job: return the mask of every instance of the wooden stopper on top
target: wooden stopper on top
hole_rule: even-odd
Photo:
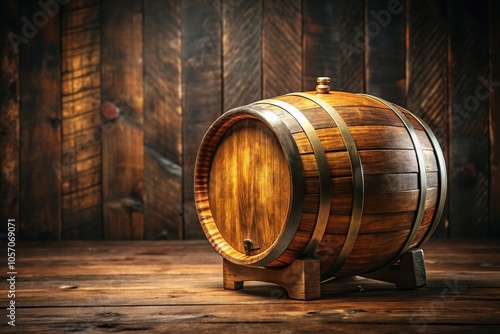
[[[318,77],[317,80],[318,85],[316,87],[316,92],[319,94],[325,94],[329,93],[330,89],[329,83],[331,81],[329,77]]]

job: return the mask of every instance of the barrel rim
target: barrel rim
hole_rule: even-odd
[[[207,131],[202,140],[197,155],[194,174],[195,203],[200,223],[207,238],[212,245],[225,259],[236,264],[265,266],[276,260],[285,252],[295,235],[299,226],[304,204],[305,185],[303,169],[298,148],[290,132],[283,121],[276,114],[269,110],[255,105],[248,105],[232,109],[219,117]],[[288,214],[278,237],[268,249],[258,254],[249,256],[238,251],[226,241],[217,228],[210,230],[207,225],[216,225],[209,204],[208,191],[209,184],[208,180],[214,155],[218,143],[229,128],[236,123],[247,119],[255,119],[260,121],[268,127],[277,138],[287,162],[291,186]]]

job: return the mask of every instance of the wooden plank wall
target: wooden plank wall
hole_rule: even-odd
[[[450,195],[447,208],[436,236],[500,236],[500,137],[499,133],[500,81],[498,58],[500,7],[494,0],[465,1],[327,0],[90,0],[26,2],[7,0],[0,3],[0,11],[7,14],[0,24],[0,33],[4,38],[0,52],[1,59],[0,147],[1,219],[17,218],[24,240],[65,239],[161,239],[204,238],[194,209],[193,171],[197,148],[206,129],[224,111],[257,100],[289,92],[314,89],[316,76],[332,76],[331,89],[374,94],[404,106],[423,118],[433,129],[443,149],[448,166]]]
[[[61,7],[61,86],[62,124],[62,158],[60,166],[55,166],[61,183],[62,201],[62,222],[61,231],[63,239],[84,239],[101,238],[102,211],[102,178],[100,111],[101,92],[100,71],[100,5],[98,0],[78,0]]]
[[[101,38],[102,57],[101,62],[101,84],[102,100],[117,106],[119,112],[117,118],[111,123],[105,125],[106,129],[103,133],[103,144],[102,148],[103,170],[102,180],[103,196],[103,208],[104,212],[103,231],[105,239],[115,240],[120,239],[142,239],[144,230],[143,200],[144,190],[143,129],[143,32],[142,28],[143,10],[141,2],[132,0],[124,1],[122,0],[102,1],[101,10],[102,25]]]
[[[488,2],[483,0],[473,1],[453,1],[449,8],[450,50],[450,65],[449,69],[450,91],[451,124],[449,141],[450,145],[450,180],[449,217],[450,221],[449,234],[453,236],[479,236],[488,234],[489,206],[488,196],[489,182],[488,94],[488,87],[483,87],[483,83],[488,77]]]
[[[447,28],[446,20],[448,7],[431,0],[417,2],[410,2],[406,9],[407,19],[406,25],[409,31],[409,42],[406,49],[407,67],[405,87],[407,108],[422,117],[434,132],[440,144],[448,166],[451,162],[448,158],[448,127],[443,125],[448,125],[448,41]],[[447,216],[447,210],[443,215],[442,221],[434,235],[446,236],[447,232],[446,226]]]
[[[180,94],[181,76],[181,0],[145,0],[144,5],[144,154],[144,193],[145,197],[144,206],[144,238],[149,239],[170,238],[180,240],[183,236],[182,203],[182,146],[182,98]]]
[[[0,43],[0,88],[1,92],[0,107],[0,215],[1,224],[0,233],[7,233],[7,227],[5,223],[8,219],[14,219],[19,218],[20,184],[19,183],[19,130],[19,49],[10,42],[18,28],[19,7],[17,0],[7,0],[0,3],[0,11],[3,13],[12,13],[0,21],[0,31],[7,33],[7,38],[4,37]]]
[[[61,68],[60,15],[48,13],[42,10],[36,2],[21,2],[20,7],[20,16],[25,18],[21,30],[27,42],[19,46],[19,83],[20,91],[19,95],[20,153],[19,159],[21,212],[20,219],[21,237],[25,240],[48,240],[61,238],[61,183],[53,167],[61,163],[61,152],[62,148],[61,133]]]
[[[391,1],[389,7],[387,1],[383,0],[375,0],[371,1],[367,1],[365,9],[365,43],[366,47],[365,54],[365,78],[366,92],[373,95],[385,98],[387,100],[402,105],[406,105],[406,13],[406,7],[398,1]]]
[[[262,13],[262,0],[248,1],[244,1],[240,0],[239,2],[229,1],[223,1],[223,41],[222,45],[223,49],[223,110],[226,111],[239,106],[254,102],[262,98],[262,22],[263,18]]]
[[[500,64],[498,60],[500,56],[500,3],[496,1],[490,1],[490,13],[489,22],[490,26],[489,35],[489,41],[490,51],[489,58],[490,74],[488,88],[490,93],[489,118],[490,150],[490,191],[489,195],[490,223],[488,235],[500,235],[500,144]]]
[[[300,0],[276,0],[276,1],[263,1],[262,42],[263,55],[262,62],[262,78],[263,98],[268,98],[290,92],[302,90],[302,42],[301,38],[302,34],[302,5]]]
[[[221,90],[222,78],[221,42],[222,38],[221,30],[222,4],[220,0],[205,1],[201,0],[182,1],[181,11],[182,61],[182,91],[183,103],[182,108],[183,112],[182,123],[183,147],[183,204],[184,234],[186,238],[204,238],[203,233],[200,228],[194,201],[194,166],[198,147],[207,128],[222,112],[222,94]]]

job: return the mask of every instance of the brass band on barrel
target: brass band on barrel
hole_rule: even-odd
[[[367,94],[357,94],[359,95],[369,97],[382,103],[392,110],[401,120],[406,128],[410,136],[416,153],[419,175],[419,185],[420,191],[416,217],[410,233],[405,243],[396,258],[400,256],[409,249],[415,238],[423,220],[427,195],[427,178],[425,161],[420,141],[413,126],[400,110],[390,103],[380,98]]]
[[[217,144],[227,130],[236,122],[246,119],[256,119],[262,121],[276,136],[282,148],[288,164],[293,190],[287,224],[277,239],[270,248],[269,252],[257,254],[251,257],[258,259],[252,264],[264,266],[275,260],[284,252],[296,233],[300,222],[301,214],[303,210],[305,190],[303,168],[299,152],[292,135],[282,120],[273,112],[255,105],[249,105],[230,110],[218,118],[205,134],[197,156],[195,170],[195,180],[198,193],[208,194],[208,182],[199,182],[196,175],[206,174],[208,169],[204,164],[211,164],[211,158],[216,150]],[[211,233],[209,239],[215,249],[225,258],[234,263],[241,264],[247,264],[248,255],[242,254],[224,240],[225,244],[221,245],[216,242],[224,238],[217,229],[216,233]],[[203,226],[207,224],[216,224],[211,213],[199,219],[204,222]],[[196,202],[198,211],[203,210],[198,207],[205,200]],[[228,252],[234,253],[234,256],[227,256]],[[195,199],[199,199],[196,192]]]
[[[272,105],[280,108],[289,114],[297,121],[304,131],[310,143],[314,153],[318,169],[319,176],[320,198],[319,208],[316,223],[312,235],[302,255],[304,257],[313,257],[322,239],[327,227],[330,212],[331,202],[331,184],[329,167],[324,148],[313,126],[300,110],[293,106],[283,101],[279,100],[268,99],[256,102],[257,105],[264,104]]]
[[[329,104],[324,100],[318,97],[309,94],[299,93],[291,93],[286,96],[298,96],[310,100],[325,110],[336,124],[342,137],[347,150],[350,161],[353,183],[353,187],[352,210],[349,228],[343,245],[337,258],[324,275],[324,277],[333,277],[341,268],[349,256],[354,246],[358,234],[362,216],[364,196],[364,182],[363,169],[357,148],[351,133],[347,125],[338,112]]]
[[[441,148],[437,139],[432,131],[428,126],[422,119],[405,109],[401,107],[403,109],[414,117],[420,124],[424,129],[429,137],[434,151],[437,159],[439,174],[439,190],[438,203],[434,218],[429,229],[427,231],[425,235],[416,247],[419,247],[427,242],[434,232],[438,225],[440,221],[444,208],[446,199],[447,191],[447,182],[446,163]]]

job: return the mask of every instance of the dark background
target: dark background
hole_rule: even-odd
[[[0,4],[1,69],[0,138],[0,218],[3,230],[8,218],[15,218],[22,240],[101,239],[180,239],[204,238],[193,204],[193,167],[198,146],[205,131],[218,115],[231,108],[284,93],[314,89],[316,76],[331,76],[333,90],[371,93],[406,107],[426,121],[438,137],[447,161],[449,177],[448,205],[436,236],[461,237],[500,236],[500,131],[498,125],[500,113],[500,1],[460,1],[410,0],[403,1],[353,0],[164,0],[63,0],[56,6],[55,0],[30,1],[3,0]],[[101,117],[101,104],[112,101],[121,112],[117,120],[110,122]]]

